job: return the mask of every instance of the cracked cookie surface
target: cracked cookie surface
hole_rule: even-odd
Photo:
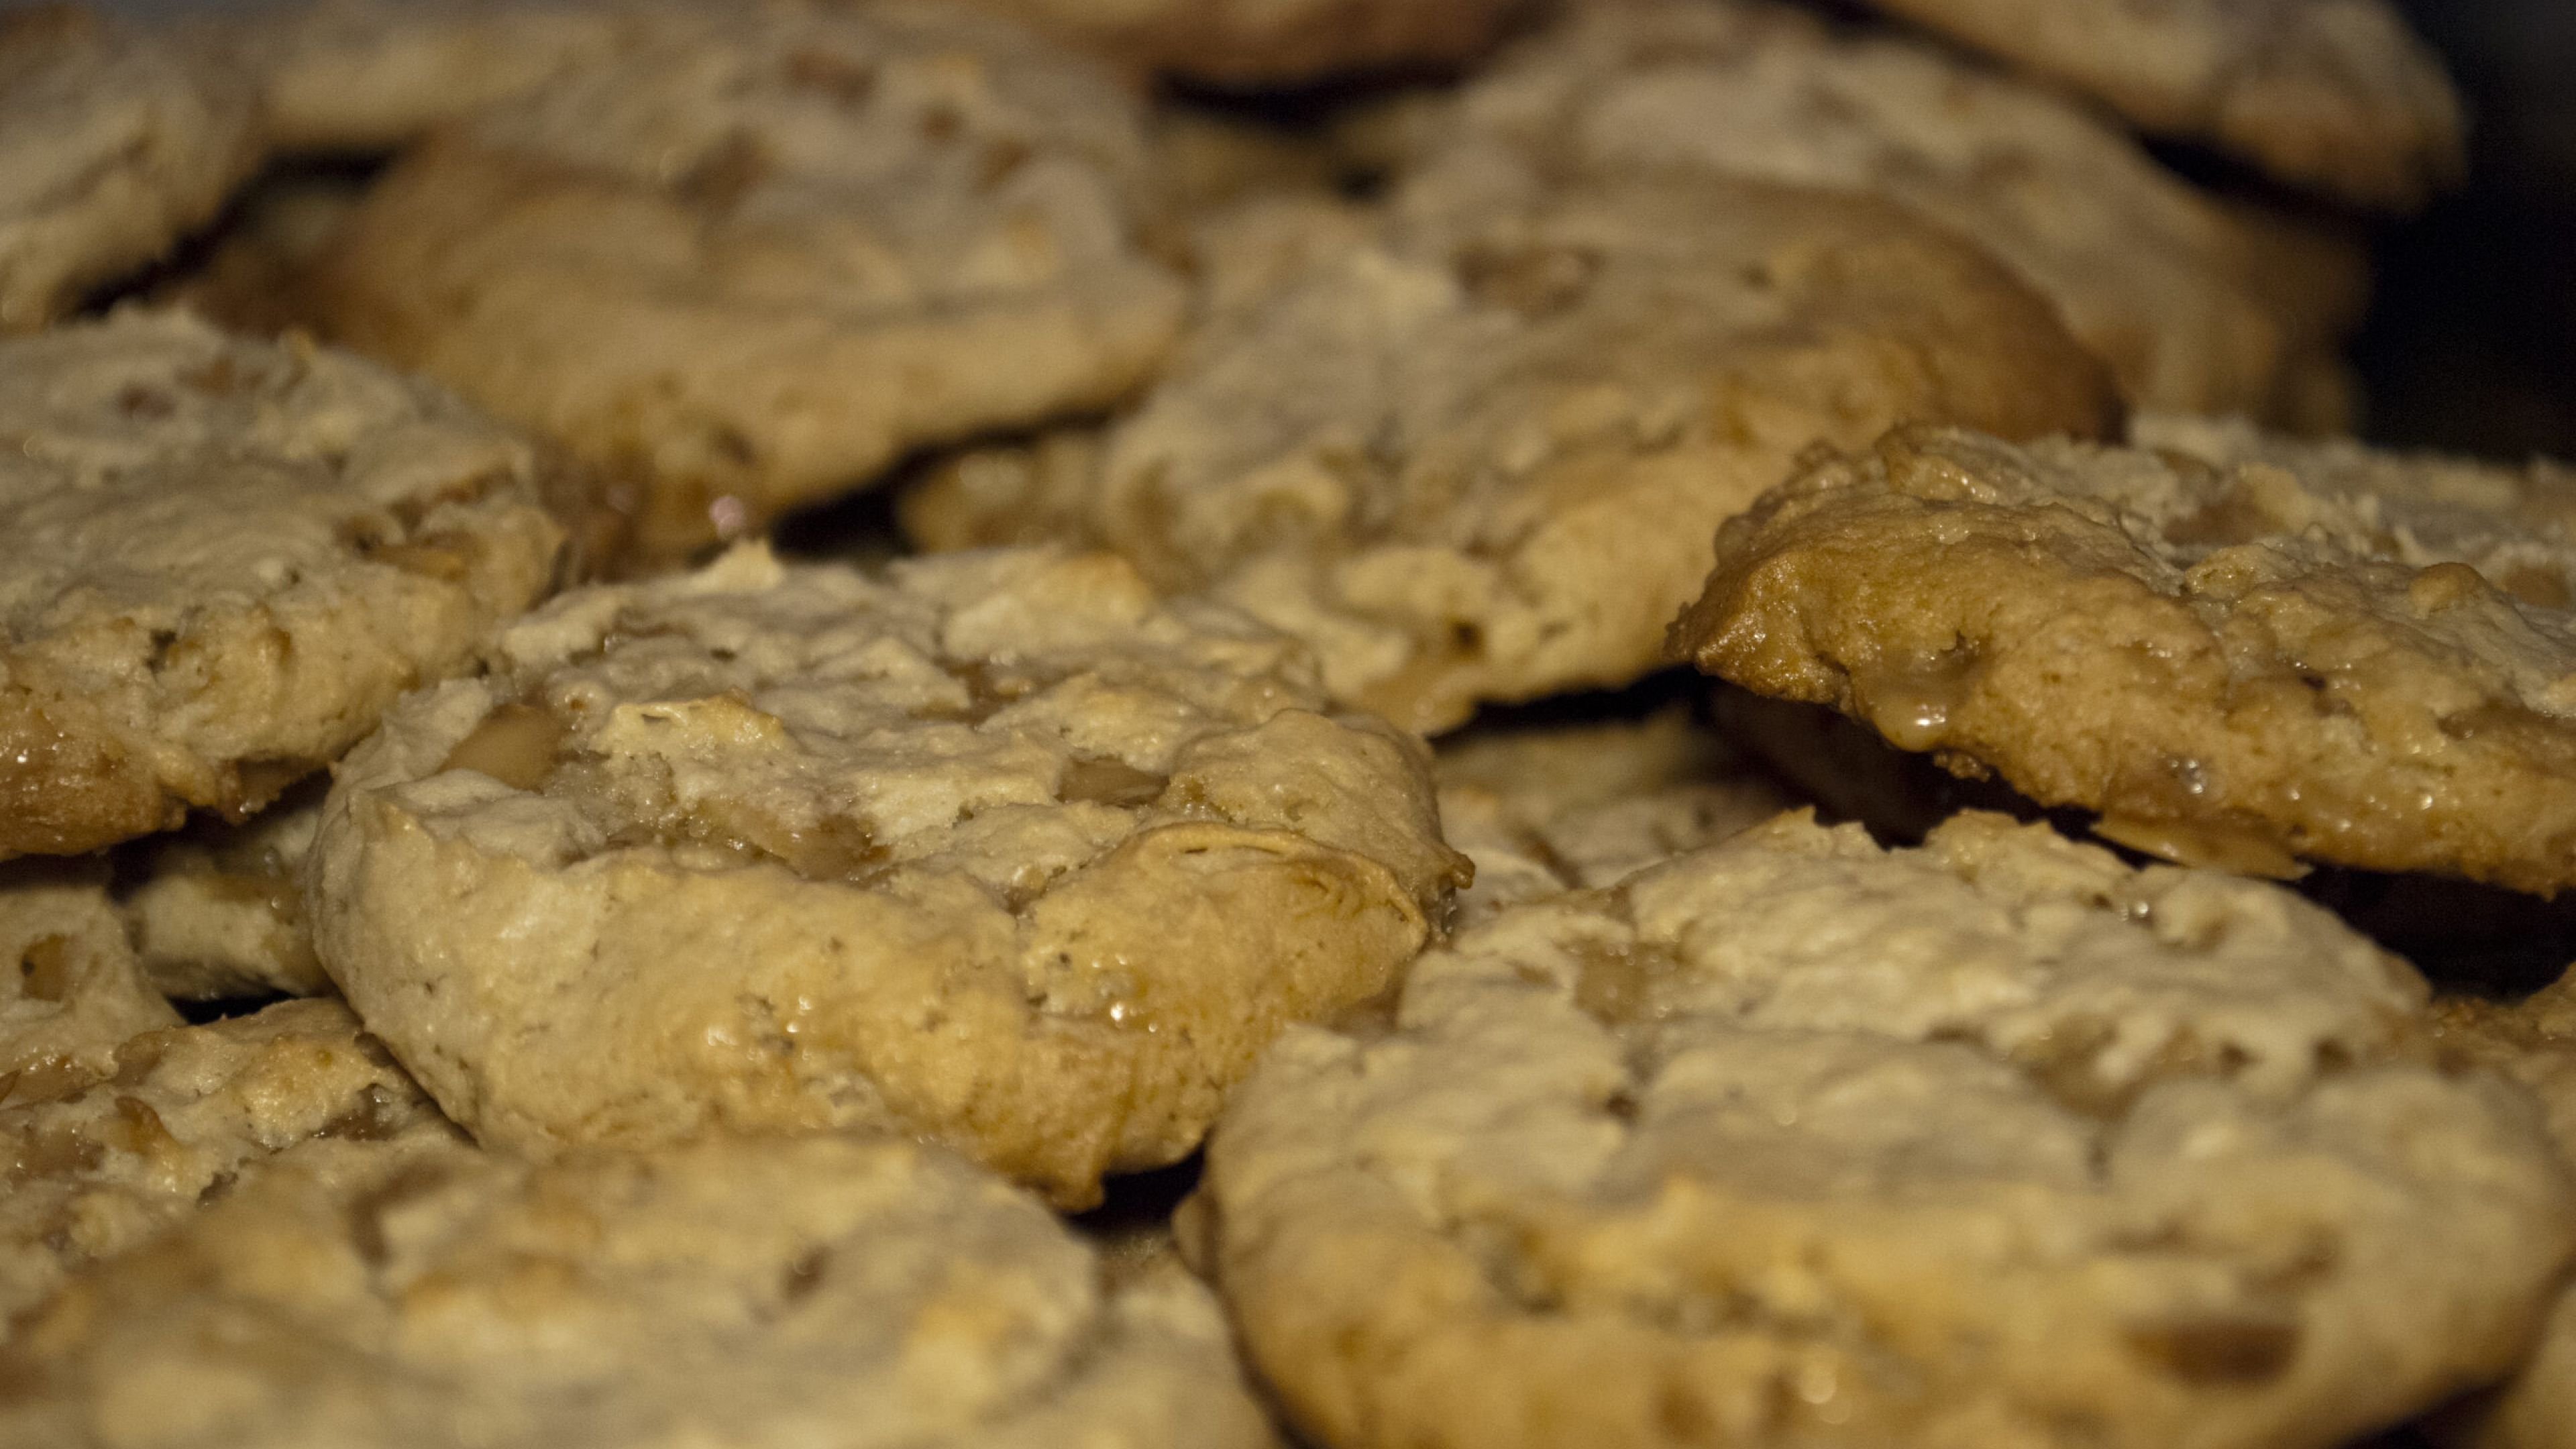
[[[1078,445],[1059,465],[991,478],[953,472],[907,504],[914,526],[939,539],[1005,536],[1021,494],[1037,489],[1049,524],[1117,548],[1168,590],[1203,589],[1308,642],[1335,696],[1427,733],[1459,724],[1480,703],[1632,682],[1660,662],[1659,632],[1707,571],[1707,531],[1784,476],[1795,454],[1819,438],[1856,438],[1897,417],[1979,418],[2011,434],[2098,433],[2116,411],[2107,381],[2037,299],[1981,254],[1879,202],[1698,177],[1563,184],[1491,157],[1409,181],[1379,244],[1349,244],[1200,330],[1142,405],[1086,457]]]
[[[2217,872],[2125,867],[2107,851],[1974,813],[1945,823],[1916,851],[1883,852],[1860,830],[1789,816],[1598,891],[1513,907],[1415,964],[1391,1026],[1373,1033],[1290,1032],[1237,1091],[1212,1141],[1203,1193],[1219,1281],[1256,1364],[1303,1431],[1334,1447],[1541,1444],[2322,1446],[2399,1419],[2505,1368],[2528,1338],[2576,1230],[2569,1187],[2527,1098],[2491,1075],[2437,1071],[2422,1048],[2422,979],[2291,892]]]
[[[345,750],[401,691],[460,668],[479,636],[553,587],[565,535],[541,501],[556,477],[532,442],[438,390],[333,349],[231,338],[179,313],[126,313],[0,344],[0,532],[12,544],[0,571],[0,855],[75,853],[177,825],[190,807],[241,817]]]
[[[753,531],[787,507],[866,484],[910,448],[1104,406],[1138,385],[1177,335],[1183,286],[1141,243],[1155,210],[1140,101],[1090,64],[1001,21],[919,4],[830,9],[777,3],[703,18],[473,117],[407,157],[368,199],[315,270],[318,318],[330,334],[434,376],[647,486],[638,545],[663,557]]]
[[[1705,669],[1762,693],[1835,706],[1907,749],[1936,752],[1963,773],[1988,768],[2033,800],[2100,812],[2099,834],[2157,855],[2269,874],[2297,874],[2300,857],[2371,869],[2438,871],[2549,894],[2576,880],[2576,478],[2548,463],[2521,471],[2265,438],[2243,428],[2149,419],[2139,433],[2158,448],[2113,449],[2050,441],[2021,448],[1956,430],[1898,429],[1866,452],[1823,459],[1720,532],[1718,569],[1672,639]]]
[[[2462,107],[2437,57],[2385,0],[1938,0],[1871,0],[1874,4],[2096,97],[2147,130],[2202,139],[2247,158],[2282,180],[2327,191],[2350,201],[2396,209],[2415,206],[2464,168]]]
[[[1332,715],[1298,646],[1229,609],[1159,600],[1112,555],[998,551],[899,563],[880,578],[833,566],[790,568],[748,545],[694,576],[571,593],[497,637],[491,673],[414,696],[341,768],[308,869],[308,905],[323,963],[375,1029],[453,1115],[487,1143],[522,1148],[665,1141],[717,1123],[762,1132],[857,1124],[922,1130],[1076,1205],[1094,1199],[1102,1172],[1162,1165],[1191,1150],[1227,1086],[1280,1027],[1377,994],[1441,916],[1462,861],[1441,844],[1420,747],[1374,721]]]
[[[589,1154],[541,1167],[436,1144],[399,1155],[317,1155],[241,1189],[162,1242],[80,1276],[0,1354],[12,1387],[0,1426],[14,1441],[156,1449],[242,1444],[563,1446],[920,1446],[1264,1449],[1275,1441],[1232,1360],[1222,1319],[1203,1287],[1176,1271],[1113,1286],[1095,1255],[1037,1202],[936,1149],[896,1140],[713,1140],[637,1156]]]

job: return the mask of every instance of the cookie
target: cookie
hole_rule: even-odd
[[[300,326],[310,311],[310,270],[328,251],[367,193],[368,179],[347,169],[278,169],[253,184],[234,201],[225,224],[208,239],[203,264],[184,268],[148,294],[154,305],[191,310],[229,330],[271,337]]]
[[[2317,379],[2361,314],[2367,270],[2357,243],[2312,235],[2278,216],[2222,204],[2165,171],[2127,136],[2063,97],[1901,38],[1832,30],[1807,13],[1758,0],[1612,0],[1573,8],[1567,20],[1525,43],[1470,86],[1448,130],[1453,142],[1499,145],[1577,170],[1679,167],[1889,196],[1989,247],[2058,305],[2072,331],[2113,367],[2130,401],[2145,407],[2317,421]]]
[[[0,1102],[0,1145],[14,1165],[0,1205],[0,1323],[34,1304],[82,1266],[133,1251],[251,1179],[279,1167],[317,1140],[378,1146],[458,1140],[456,1132],[340,1003],[315,1000],[279,1003],[251,1016],[142,1032],[119,1044],[104,1072],[17,1083]]]
[[[0,334],[44,327],[78,303],[84,291],[133,271],[163,255],[185,233],[213,218],[234,186],[248,175],[259,159],[253,96],[237,77],[145,32],[66,5],[33,5],[0,14]]]
[[[1707,572],[1707,531],[1781,478],[1798,451],[1818,439],[1852,439],[1899,417],[1980,418],[2012,434],[2099,433],[2114,411],[2107,382],[2040,302],[1980,254],[1878,202],[1688,176],[1559,185],[1513,169],[1428,173],[1408,186],[1386,244],[1351,248],[1240,315],[1211,319],[1137,412],[1112,428],[1080,533],[1108,541],[1168,589],[1204,588],[1313,645],[1334,696],[1428,734],[1462,722],[1478,704],[1630,682],[1660,662],[1659,632]],[[965,499],[935,496],[912,513],[947,516],[947,536],[975,535]]]
[[[394,150],[445,124],[523,97],[648,43],[662,32],[692,26],[687,6],[644,0],[287,0],[260,8],[198,21],[188,38],[220,55],[231,72],[249,79],[260,99],[263,133],[272,149],[290,153],[361,154]]]
[[[879,579],[834,566],[788,568],[747,545],[695,576],[570,594],[498,637],[492,674],[412,696],[340,769],[307,874],[307,900],[323,965],[400,1058],[486,1144],[541,1152],[580,1142],[645,1145],[719,1125],[755,1132],[888,1124],[938,1137],[1074,1206],[1093,1200],[1102,1173],[1158,1166],[1192,1150],[1227,1087],[1281,1026],[1374,995],[1422,943],[1464,864],[1441,844],[1420,749],[1373,721],[1331,715],[1297,646],[1226,609],[1157,600],[1127,565],[1108,555],[988,552],[897,565]]]
[[[1443,743],[1435,760],[1444,836],[1476,864],[1475,882],[1460,895],[1452,928],[1463,929],[1515,903],[1577,889],[1605,887],[1640,868],[1721,841],[1792,806],[1789,794],[1713,732],[1693,722],[1686,709],[1668,708],[1642,720],[1471,731]]]
[[[1268,1446],[1275,1442],[1230,1358],[1223,1321],[1204,1289],[1177,1273],[1111,1290],[1091,1252],[1036,1202],[937,1150],[902,1140],[717,1140],[644,1156],[587,1155],[543,1167],[453,1148],[273,1174],[201,1214],[183,1231],[77,1279],[0,1354],[13,1388],[0,1427],[14,1442],[182,1447],[259,1444],[558,1446],[662,1444],[912,1446]]]
[[[0,533],[12,542],[0,572],[0,856],[79,852],[176,825],[191,806],[239,818],[345,750],[401,691],[459,668],[480,635],[551,588],[564,535],[540,502],[549,470],[531,443],[439,391],[351,356],[293,341],[279,346],[226,336],[187,315],[130,312],[0,344]]]
[[[2208,455],[2045,442],[2021,448],[1960,431],[1909,427],[1865,452],[1824,457],[1720,532],[1717,569],[1672,641],[1703,668],[1761,693],[1833,706],[1963,773],[1993,772],[2034,801],[2100,812],[2097,834],[2166,858],[2276,875],[2296,875],[2302,858],[2376,870],[2440,872],[2548,894],[2576,880],[2576,478],[2547,464],[2520,471],[2220,432]]]
[[[1519,0],[1128,0],[1112,5],[1093,0],[971,0],[978,7],[1043,27],[1139,69],[1160,71],[1223,88],[1272,88],[1324,81],[1358,72],[1437,67],[1467,60],[1491,44],[1515,15],[1531,7]]]
[[[1182,283],[1141,247],[1153,210],[1140,102],[1090,66],[995,20],[913,4],[830,10],[778,5],[724,11],[723,23],[675,33],[475,117],[404,160],[370,197],[316,271],[317,320],[337,338],[433,376],[649,489],[637,544],[663,558],[759,528],[783,509],[866,484],[910,449],[1107,405],[1140,383],[1173,341],[1184,304]]]
[[[240,826],[205,820],[175,834],[134,843],[118,853],[115,899],[142,969],[156,991],[179,1000],[227,1000],[282,994],[300,996],[328,994],[333,990],[312,949],[302,907],[299,876],[320,820],[324,781],[316,779]]]
[[[2563,1158],[2576,1162],[2576,975],[2570,975],[2520,1002],[2509,1004],[2458,998],[2436,1003],[2436,1021],[2442,1047],[2451,1058],[2505,1073],[2537,1096]],[[2515,1372],[2495,1391],[2475,1397],[2446,1418],[2439,1441],[2472,1449],[2562,1449],[2576,1442],[2576,1293],[2561,1292],[2538,1342]]]
[[[1391,1030],[1371,1038],[1304,1029],[1284,1037],[1230,1101],[1209,1153],[1206,1195],[1219,1281],[1254,1361],[1299,1428],[1331,1447],[1547,1444],[2324,1446],[2398,1419],[2505,1368],[2527,1340],[2576,1231],[2575,1201],[2526,1097],[2492,1076],[2445,1074],[2420,1060],[2422,979],[2291,892],[2217,872],[2126,868],[2107,851],[1974,813],[1942,825],[1920,850],[1883,852],[1860,830],[1789,816],[1599,891],[1514,907],[1416,963]]]
[[[2372,207],[2411,208],[2464,170],[2462,107],[2438,59],[2386,0],[2184,0],[1872,0],[1880,7],[2099,100],[2148,131],[2210,143],[2253,162],[2279,179]]]
[[[127,941],[125,923],[108,898],[104,871],[94,862],[69,863],[37,860],[0,866],[0,1103],[49,1096],[112,1075],[117,1048],[140,1034],[179,1025],[180,1017],[144,977]]]

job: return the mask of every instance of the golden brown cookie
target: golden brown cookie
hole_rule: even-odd
[[[1184,302],[1181,282],[1141,247],[1153,206],[1140,102],[1091,65],[1001,22],[935,6],[895,4],[837,9],[753,5],[685,27],[480,114],[407,157],[368,199],[319,270],[319,318],[332,335],[435,377],[648,487],[638,545],[661,558],[753,531],[786,508],[865,485],[911,448],[1107,405],[1140,383],[1174,340]]]
[[[2526,1096],[2487,1073],[2441,1071],[2422,1059],[2423,980],[2292,892],[2212,871],[2125,867],[2107,851],[1972,813],[1904,852],[1792,815],[1596,891],[1512,907],[1415,964],[1388,1029],[1287,1034],[1227,1103],[1202,1191],[1218,1280],[1255,1363],[1299,1429],[1330,1449],[1689,1445],[2322,1449],[2412,1414],[2511,1365],[2535,1328],[2576,1233],[2576,1200]]]
[[[1381,242],[1340,247],[1242,308],[1211,317],[1138,410],[1112,426],[1093,468],[1076,452],[1034,469],[949,474],[906,508],[934,543],[1010,537],[1038,514],[1068,535],[1109,542],[1167,589],[1205,589],[1311,644],[1335,696],[1427,733],[1457,725],[1480,703],[1631,682],[1659,662],[1661,630],[1706,574],[1706,531],[1774,483],[1811,442],[1858,439],[1895,418],[1975,418],[2012,434],[2099,433],[2116,412],[2105,377],[2036,299],[1982,254],[1880,202],[1690,176],[1562,184],[1516,166],[1476,164],[1420,174],[1403,191]]]
[[[75,853],[177,825],[190,807],[243,817],[349,747],[400,692],[460,668],[480,636],[554,587],[566,534],[542,504],[554,473],[531,441],[433,387],[302,339],[275,345],[227,336],[183,314],[130,312],[0,344],[0,533],[10,544],[0,564],[0,855]]]
[[[1762,693],[1835,706],[1907,749],[1934,752],[1962,774],[1990,770],[2035,801],[2099,811],[2104,837],[2169,858],[2287,876],[2302,857],[2377,870],[2433,870],[2549,894],[2576,880],[2576,478],[2547,464],[2520,471],[2373,452],[2353,443],[2297,444],[2226,426],[2147,422],[2164,449],[2115,449],[2052,441],[2020,447],[1956,430],[1901,428],[1867,451],[1821,458],[1720,533],[1718,567],[1672,641],[1705,669]]]
[[[2462,107],[2439,60],[2387,0],[1871,0],[1874,4],[2107,103],[2147,131],[2207,141],[2252,161],[2281,179],[2374,207],[2410,208],[2464,169]]]
[[[879,578],[836,566],[788,567],[747,545],[698,574],[569,594],[500,635],[489,675],[413,695],[340,770],[309,865],[307,899],[323,964],[400,1059],[485,1144],[527,1150],[665,1142],[717,1125],[758,1132],[889,1125],[938,1137],[1072,1205],[1096,1199],[1102,1173],[1163,1165],[1192,1150],[1227,1087],[1280,1028],[1376,995],[1440,920],[1463,862],[1442,844],[1420,747],[1374,721],[1331,714],[1301,649],[1237,613],[1198,601],[1159,602],[1120,559],[1046,551],[965,554],[897,564]]]

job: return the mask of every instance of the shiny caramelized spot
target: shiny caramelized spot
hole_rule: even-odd
[[[2482,596],[2488,589],[2487,582],[2473,566],[2459,562],[2442,562],[2419,571],[2407,585],[2408,606],[2421,617],[2435,615]]]
[[[1128,808],[1142,807],[1159,798],[1168,784],[1167,776],[1135,768],[1115,759],[1077,758],[1066,765],[1057,788],[1058,798],[1067,803],[1091,803]]]
[[[1503,247],[1479,244],[1461,250],[1454,263],[1462,284],[1479,300],[1535,318],[1557,313],[1581,301],[1601,267],[1601,255],[1593,249],[1543,245]]]
[[[15,1156],[8,1179],[15,1184],[34,1178],[94,1170],[103,1162],[105,1153],[101,1144],[78,1132],[64,1127],[45,1127],[27,1133],[17,1141]]]
[[[2127,1338],[2131,1348],[2176,1378],[2198,1386],[2255,1385],[2276,1379],[2287,1370],[2298,1348],[2301,1333],[2296,1323],[2275,1319],[2210,1318],[2128,1330]]]
[[[117,1145],[140,1155],[158,1155],[178,1148],[179,1144],[158,1113],[149,1103],[130,1095],[120,1095],[115,1100],[116,1126],[122,1140]]]
[[[563,722],[546,709],[519,703],[506,703],[493,710],[478,727],[456,745],[441,766],[441,771],[473,770],[520,791],[541,790],[554,771],[558,751],[567,732]]]
[[[1679,971],[1681,961],[1669,951],[1642,942],[1615,946],[1599,944],[1586,947],[1581,954],[1581,970],[1574,993],[1576,1005],[1598,1021],[1614,1025],[1643,1021],[1655,1015],[1660,985]]]
[[[326,1122],[316,1135],[321,1137],[360,1141],[381,1141],[393,1136],[399,1127],[402,1114],[394,1095],[380,1084],[369,1084],[360,1094],[358,1100]]]
[[[456,543],[423,542],[387,545],[365,551],[366,559],[418,576],[449,582],[459,582],[470,576],[472,560],[470,552]]]
[[[2526,563],[2506,568],[2495,581],[2497,585],[2520,601],[2542,608],[2565,610],[2576,604],[2576,594],[2571,592],[2565,573],[2558,568]]]
[[[1854,673],[1861,703],[1872,726],[1892,744],[1909,751],[1930,750],[1945,739],[1953,716],[1974,690],[1978,675],[1979,655],[1974,648],[1963,644],[1931,657],[1885,663]]]
[[[2215,823],[2144,819],[2110,814],[2093,823],[2092,832],[2101,838],[2154,857],[2187,866],[2219,868],[2233,873],[2286,881],[2302,879],[2309,871],[2281,841],[2254,827]]]
[[[792,87],[822,94],[844,106],[858,106],[873,97],[878,81],[877,69],[873,64],[826,51],[808,49],[795,52],[785,63],[784,76]]]
[[[0,1104],[22,1106],[56,1101],[79,1094],[96,1080],[96,1074],[84,1068],[71,1057],[57,1053],[40,1057],[22,1068],[0,1077]]]
[[[32,941],[22,950],[19,965],[21,994],[26,998],[50,1002],[61,1002],[71,989],[77,964],[73,943],[63,935],[48,935]]]
[[[119,1047],[114,1054],[115,1071],[112,1078],[113,1085],[120,1087],[134,1087],[147,1079],[158,1065],[166,1049],[167,1039],[163,1033],[151,1033],[131,1040]]]

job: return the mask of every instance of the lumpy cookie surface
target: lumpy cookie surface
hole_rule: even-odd
[[[77,1279],[4,1350],[12,1388],[0,1425],[15,1441],[162,1449],[238,1444],[559,1446],[942,1446],[1262,1449],[1275,1442],[1232,1362],[1221,1317],[1203,1287],[1175,1272],[1111,1288],[1096,1256],[1031,1198],[939,1151],[907,1141],[709,1141],[637,1156],[591,1154],[541,1167],[452,1147],[349,1163],[315,1160],[242,1189],[172,1237]]]
[[[1174,339],[1183,288],[1139,241],[1154,211],[1139,100],[1089,63],[999,20],[917,4],[826,9],[783,3],[712,12],[476,116],[407,158],[363,206],[316,271],[319,318],[333,335],[421,370],[649,486],[639,544],[666,557],[750,531],[789,506],[867,483],[909,448],[1109,404],[1138,384]]]
[[[56,319],[80,300],[80,292],[154,261],[194,227],[211,220],[260,158],[254,97],[241,79],[146,31],[65,5],[30,5],[0,16],[0,333],[31,331]]]
[[[1574,890],[1609,886],[1633,871],[1725,839],[1790,807],[1794,800],[1779,783],[1682,708],[1666,708],[1642,720],[1471,731],[1443,742],[1435,759],[1444,836],[1476,864],[1475,881],[1459,897],[1452,929],[1463,929],[1512,904]]]
[[[713,1124],[768,1131],[868,1123],[925,1131],[1075,1204],[1092,1199],[1101,1172],[1168,1163],[1191,1149],[1228,1085],[1279,1027],[1376,994],[1440,916],[1461,862],[1441,844],[1420,748],[1375,722],[1330,715],[1298,647],[1229,609],[1161,602],[1115,557],[1034,551],[967,554],[897,565],[880,580],[840,567],[787,568],[747,547],[694,576],[569,594],[499,637],[492,674],[415,696],[342,768],[311,860],[307,897],[322,960],[365,1017],[458,1120],[488,1143],[527,1148],[669,1140]]]
[[[1493,40],[1516,11],[1528,8],[1514,0],[1104,0],[971,0],[974,5],[1051,29],[1121,60],[1200,81],[1230,86],[1275,86],[1326,80],[1353,72],[1454,64],[1469,58]]]
[[[1234,1096],[1211,1144],[1205,1194],[1218,1280],[1256,1363],[1301,1428],[1328,1445],[1881,1445],[2322,1446],[2401,1418],[2508,1365],[2533,1330],[2571,1236],[2570,1191],[2527,1098],[2491,1075],[2437,1071],[2421,1049],[2423,981],[2292,893],[2217,872],[2126,868],[2107,852],[1993,816],[1964,815],[1900,853],[1794,815],[1596,891],[1509,909],[1416,964],[1391,1027],[1375,1034],[1290,1033]]]
[[[2550,894],[2576,879],[2576,480],[2548,463],[2520,471],[2367,451],[2354,443],[2298,444],[2212,424],[2149,420],[2140,431],[2160,448],[2110,449],[2052,442],[2016,447],[1954,430],[1900,429],[1866,452],[1821,461],[1720,533],[1718,570],[1672,637],[1706,669],[1763,693],[1837,706],[1907,749],[1938,752],[1960,770],[1990,769],[2032,799],[2098,811],[2104,836],[2156,854],[2271,874],[2295,874],[2301,857],[2372,869],[2439,871]]]
[[[170,1024],[130,1035],[96,1069],[20,1078],[0,1100],[0,1145],[12,1162],[6,1195],[0,1195],[0,1322],[17,1316],[83,1267],[137,1250],[246,1182],[331,1142],[327,1154],[390,1155],[462,1140],[406,1075],[337,1001],[298,1001],[203,1025]]]
[[[1467,87],[1454,117],[1431,134],[1470,144],[1496,144],[1578,170],[1680,168],[1890,197],[1990,248],[2054,303],[2075,335],[2113,367],[2129,400],[2143,407],[2241,413],[2298,422],[2340,422],[2338,345],[2360,316],[2368,270],[2356,247],[2197,191],[2079,103],[1910,39],[1834,30],[1803,11],[1764,0],[1616,0],[1572,8],[1564,21],[1520,44]]]
[[[2097,97],[2148,130],[2203,139],[2247,158],[2282,179],[2382,207],[2412,207],[2463,169],[2461,104],[2437,58],[2386,0],[2185,0],[1873,0],[1878,5]]]
[[[2014,435],[2098,431],[2115,411],[2106,380],[2037,299],[1980,254],[1880,203],[1696,177],[1562,184],[1514,164],[1479,161],[1418,175],[1398,199],[1383,241],[1343,246],[1202,328],[1136,413],[1114,426],[1096,454],[1033,473],[1048,525],[1111,544],[1168,589],[1201,588],[1308,642],[1336,696],[1428,733],[1459,724],[1480,703],[1632,681],[1659,662],[1658,632],[1706,571],[1706,532],[1782,476],[1799,449],[1898,417],[1983,417]],[[941,538],[1008,536],[1013,512],[977,525],[976,476],[954,473],[911,505]],[[981,506],[1014,511],[1027,491],[1005,478]]]
[[[531,442],[439,391],[334,350],[231,338],[181,314],[126,313],[0,344],[0,532],[11,544],[0,570],[0,854],[73,853],[174,826],[191,806],[240,817],[353,744],[396,694],[457,668],[481,634],[552,588],[565,535],[539,501],[550,474]]]

